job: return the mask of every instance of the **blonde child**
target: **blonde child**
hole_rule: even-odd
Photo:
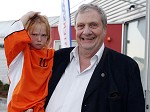
[[[19,20],[15,22],[11,26],[7,33],[7,34],[4,40],[4,45],[7,62],[8,68],[8,76],[10,81],[10,85],[7,100],[8,112],[24,112],[29,109],[33,109],[34,112],[44,112],[44,108],[45,98],[47,96],[48,92],[48,82],[51,76],[52,69],[53,63],[54,49],[48,49],[48,45],[50,41],[50,26],[47,17],[40,15],[39,12],[35,12],[31,11],[26,14]]]

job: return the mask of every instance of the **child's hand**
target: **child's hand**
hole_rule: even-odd
[[[33,112],[33,109],[29,109],[24,112]]]
[[[25,26],[29,19],[36,15],[37,15],[41,12],[37,12],[31,11],[25,14],[25,15],[20,18],[20,19],[24,26]]]

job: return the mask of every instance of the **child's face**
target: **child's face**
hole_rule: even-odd
[[[33,26],[29,32],[29,35],[31,39],[31,46],[35,48],[35,49],[39,49],[43,48],[46,44],[48,36],[46,30],[46,25],[44,24],[37,24]]]

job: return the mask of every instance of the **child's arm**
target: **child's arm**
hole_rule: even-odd
[[[19,20],[17,21],[10,26],[5,34],[6,34],[4,40],[4,48],[7,61],[7,62],[8,67],[10,64],[18,54],[22,51],[23,51],[23,50],[27,44],[31,42],[31,40],[28,35],[26,31],[25,29],[24,31],[24,27],[21,21]]]
[[[24,26],[25,28],[25,26],[29,20],[30,19],[35,16],[39,14],[41,12],[37,12],[31,11],[25,14],[25,15],[20,18],[20,19]]]
[[[20,20],[16,21],[11,25],[7,31],[5,36],[4,43],[5,52],[7,60],[7,64],[9,67],[9,65],[18,54],[22,51],[23,51],[23,50],[28,43],[30,43],[31,39],[30,39],[28,34],[26,30],[25,29],[25,25],[29,20],[31,18],[38,14],[39,14],[39,12],[35,12],[31,11],[22,16]]]
[[[29,109],[24,112],[33,112],[33,109]]]

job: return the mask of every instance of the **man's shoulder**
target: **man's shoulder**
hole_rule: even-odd
[[[71,47],[67,48],[63,48],[58,50],[56,50],[54,54],[57,56],[59,56],[62,55],[60,56],[65,55],[70,55],[70,53],[73,49],[75,47]]]
[[[60,60],[68,58],[69,59],[70,59],[69,56],[70,58],[70,53],[73,49],[75,47],[71,47],[67,48],[63,48],[56,51],[55,50],[54,57],[55,60]]]
[[[70,53],[72,51],[74,47],[69,47],[67,48],[62,48],[58,50],[55,51],[56,54],[63,53],[68,53],[69,52]]]
[[[127,63],[136,63],[134,59],[131,58],[131,57],[124,54],[111,49],[106,47],[104,51],[105,53],[106,51],[106,53],[110,59],[118,62]]]

